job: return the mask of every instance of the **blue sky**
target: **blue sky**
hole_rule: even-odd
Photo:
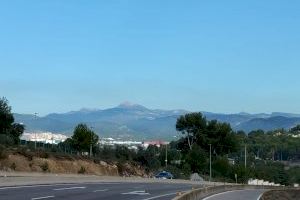
[[[111,1],[75,1],[71,0],[25,1],[0,1],[0,67],[1,71],[0,86],[0,96],[4,96],[9,100],[14,112],[23,113],[32,113],[37,112],[41,115],[53,112],[63,112],[83,108],[105,108],[112,107],[124,101],[130,101],[152,108],[175,109],[179,108],[194,111],[206,111],[232,113],[243,111],[253,113],[278,111],[300,113],[300,66],[300,5],[299,1],[259,1],[174,1],[153,1],[127,0]]]

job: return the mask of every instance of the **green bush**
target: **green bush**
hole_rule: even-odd
[[[85,167],[81,166],[81,167],[78,172],[78,174],[85,174],[86,170]]]
[[[49,158],[49,153],[48,153],[44,151],[40,151],[38,154],[39,157],[41,158],[45,158],[45,159]]]
[[[31,149],[27,149],[26,147],[22,147],[20,148],[19,148],[17,152],[18,152],[18,154],[22,155],[28,159],[30,161],[32,161],[33,157],[33,153],[29,150]]]
[[[12,170],[16,170],[16,166],[15,162],[13,162],[10,167]]]
[[[2,145],[0,145],[0,159],[6,159],[8,156],[7,152],[4,146]]]
[[[47,162],[45,162],[41,165],[40,166],[43,172],[48,172],[49,170],[49,166]]]
[[[12,137],[9,136],[4,134],[0,134],[0,144],[7,146],[11,146],[14,145],[14,141]]]

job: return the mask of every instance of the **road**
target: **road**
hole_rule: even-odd
[[[65,184],[36,185],[20,186],[0,187],[0,200],[38,200],[42,199],[47,200],[98,200],[100,199],[115,200],[169,200],[176,196],[176,192],[181,191],[186,191],[192,188],[192,184],[181,184],[159,183],[141,183],[119,182],[99,182],[95,183],[87,183]]]
[[[250,189],[252,190],[248,189],[250,190],[239,190],[224,192],[207,197],[202,200],[259,200],[261,195],[267,190],[262,190]]]

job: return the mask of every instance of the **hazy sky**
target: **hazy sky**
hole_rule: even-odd
[[[83,108],[105,108],[112,107],[124,101],[129,101],[153,108],[175,109],[180,108],[195,111],[206,111],[231,113],[243,111],[248,112],[267,112],[278,111],[300,113],[300,1],[255,0],[241,1],[220,0],[216,1],[135,0],[104,1],[42,0],[30,1],[2,0],[0,6],[0,96],[4,96],[9,100],[14,112],[23,113],[32,113],[37,112],[42,115],[52,112],[63,112]]]

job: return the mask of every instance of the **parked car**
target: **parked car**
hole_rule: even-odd
[[[166,171],[161,171],[163,172],[159,172],[159,173],[155,175],[155,178],[162,179],[173,179],[174,177],[171,173]]]

